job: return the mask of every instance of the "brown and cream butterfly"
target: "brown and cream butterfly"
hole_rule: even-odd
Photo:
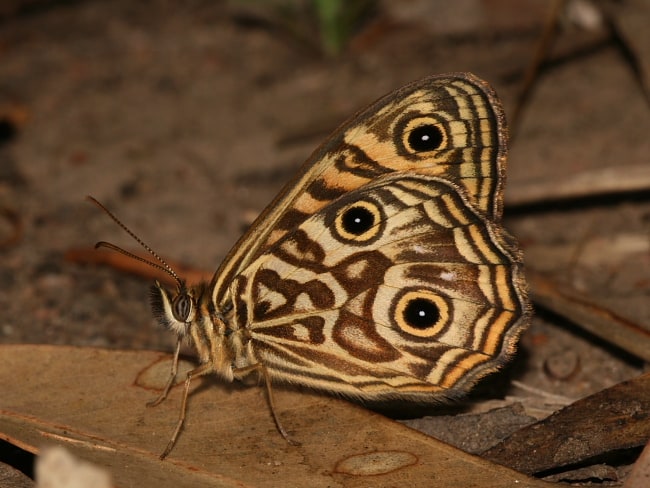
[[[200,365],[187,374],[180,420],[162,458],[170,452],[182,427],[190,381],[195,377],[212,373],[229,382],[255,374],[266,383],[271,409],[280,432],[287,437],[274,411],[271,383],[293,383],[367,402],[400,401],[430,404],[465,393],[477,380],[499,368],[514,353],[517,341],[529,318],[530,312],[520,250],[501,225],[506,159],[507,132],[501,103],[488,84],[467,72],[428,77],[388,94],[344,123],[318,148],[228,254],[210,282],[189,287],[154,253],[161,264],[177,281],[177,289],[169,291],[157,283],[152,292],[153,309],[159,321],[178,335],[170,381],[154,405],[165,398],[175,378],[181,341],[189,339],[198,352]]]

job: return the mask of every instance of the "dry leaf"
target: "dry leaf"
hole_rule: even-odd
[[[66,261],[82,264],[99,264],[106,265],[114,269],[151,280],[157,280],[171,286],[176,286],[175,282],[168,274],[163,271],[143,262],[110,250],[90,248],[74,248],[68,250],[65,255]],[[203,271],[183,264],[170,259],[164,259],[175,272],[189,283],[196,283],[202,281],[210,281],[213,272]],[[148,253],[138,250],[130,250],[128,251],[146,261],[156,261]]]
[[[621,383],[580,400],[537,423],[522,429],[482,454],[484,457],[493,461],[526,473],[537,473],[570,465],[575,465],[583,461],[608,452],[636,447],[644,445],[650,437],[650,372],[635,379]]]
[[[574,289],[568,285],[557,282],[541,273],[528,268],[527,275],[534,303],[550,310],[566,318],[582,328],[608,342],[648,362],[650,361],[650,330],[642,325],[620,316],[614,312],[595,303],[593,299]]]
[[[624,485],[624,488],[645,488],[650,486],[650,441],[649,441],[633,467],[631,472]]]
[[[34,488],[34,482],[24,474],[11,466],[0,462],[0,486],[3,488]]]
[[[553,486],[467,454],[385,418],[344,401],[309,393],[276,388],[277,413],[294,439],[303,443],[298,447],[290,446],[277,432],[270,415],[263,388],[221,384],[208,378],[196,381],[189,402],[187,423],[175,448],[165,462],[158,459],[176,422],[180,399],[180,388],[174,388],[166,402],[154,408],[146,408],[145,403],[155,397],[168,375],[169,357],[160,353],[49,346],[5,345],[0,347],[3,360],[0,364],[0,436],[32,452],[46,445],[62,445],[80,458],[107,469],[112,475],[116,486],[194,487],[237,486],[430,486],[443,487],[478,486],[484,488]]]

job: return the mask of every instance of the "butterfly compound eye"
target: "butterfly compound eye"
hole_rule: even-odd
[[[193,306],[191,298],[186,294],[179,294],[174,300],[172,306],[172,311],[175,319],[181,322],[187,322],[189,318],[192,311]]]

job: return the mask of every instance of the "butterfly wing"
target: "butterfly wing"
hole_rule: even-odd
[[[289,182],[236,245],[215,274],[212,285],[214,302],[219,309],[227,308],[231,299],[228,292],[232,279],[271,246],[337,198],[357,189],[382,176],[396,172],[444,177],[461,187],[474,207],[492,220],[500,220],[502,208],[502,190],[506,151],[506,129],[503,111],[494,91],[483,81],[467,72],[431,77],[415,82],[387,95],[354,116],[335,131],[324,144],[313,153],[293,180]]]
[[[263,362],[273,378],[364,399],[381,400],[396,396],[426,401],[463,392],[482,376],[494,370],[514,352],[515,343],[527,319],[528,307],[519,252],[499,227],[474,207],[461,187],[437,177],[408,174],[387,174],[334,200],[277,241],[231,282],[231,294],[234,298],[233,319],[246,344],[247,363]]]

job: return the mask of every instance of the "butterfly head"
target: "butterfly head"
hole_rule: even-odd
[[[185,338],[189,333],[192,322],[196,319],[197,301],[193,289],[188,288],[183,280],[179,280],[176,290],[171,291],[162,286],[157,280],[151,288],[151,292],[150,297],[152,310],[155,317],[162,325],[176,333],[179,338]]]
[[[176,334],[179,342],[186,340],[190,342],[195,349],[201,363],[208,363],[214,367],[213,371],[228,380],[233,381],[231,366],[233,358],[233,353],[226,338],[228,336],[226,322],[222,315],[216,311],[210,299],[209,287],[204,282],[188,287],[184,280],[178,279],[176,289],[167,289],[157,281],[151,288],[151,302],[153,313],[159,323]]]

